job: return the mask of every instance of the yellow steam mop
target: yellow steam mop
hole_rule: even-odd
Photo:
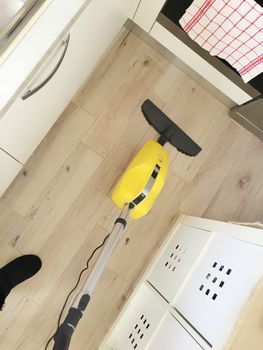
[[[132,161],[120,179],[113,193],[112,198],[114,202],[122,211],[120,215],[115,222],[113,229],[109,235],[103,248],[91,272],[87,278],[81,290],[72,304],[64,321],[59,327],[54,336],[54,345],[53,350],[65,350],[69,348],[71,337],[87,306],[93,293],[99,279],[120,237],[122,231],[126,226],[128,217],[135,219],[141,218],[148,213],[152,207],[164,184],[167,172],[168,162],[168,154],[163,145],[168,142],[178,149],[178,151],[190,156],[196,156],[201,150],[201,148],[148,99],[142,104],[142,112],[148,122],[160,135],[158,141],[150,140],[144,145]]]

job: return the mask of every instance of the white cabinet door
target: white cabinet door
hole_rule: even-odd
[[[134,22],[140,26],[141,28],[147,32],[151,32],[150,31],[154,24],[162,8],[166,1],[167,0],[142,0],[139,5],[138,9],[134,18]]]
[[[202,350],[202,348],[193,338],[171,314],[167,312],[167,314],[161,323],[152,339],[146,349],[147,350]]]
[[[226,237],[222,235],[218,235],[213,240],[200,261],[187,283],[178,296],[175,301],[174,306],[197,330],[215,349],[223,349],[228,338],[239,317],[239,314],[257,283],[263,275],[263,256],[262,247]]]
[[[158,258],[151,271],[147,279],[168,302],[172,302],[194,265],[196,261],[206,246],[209,240],[212,235],[211,232],[205,231],[197,228],[180,225],[176,231],[172,239],[168,242],[166,247]]]
[[[71,29],[64,39],[50,55],[44,65],[36,74],[28,88],[32,90],[47,78],[54,69],[61,58],[65,54],[61,64],[54,76],[48,81],[46,85],[29,98],[24,101],[20,96],[10,108],[0,121],[0,147],[24,164],[29,157],[62,112],[80,86],[94,67],[124,23],[127,17],[126,11],[131,8],[128,5],[124,6],[120,6],[120,1],[114,0],[107,1],[101,0],[93,0]],[[69,39],[67,51],[65,52],[66,44],[66,39]]]
[[[156,330],[166,311],[166,307],[156,295],[143,283],[131,300],[127,308],[120,319],[113,332],[107,341],[108,343],[99,348],[103,350],[108,348],[116,350],[144,350],[150,339]]]
[[[11,157],[1,150],[0,151],[0,196],[2,195],[7,188],[18,173],[21,169],[22,167],[23,166]]]
[[[118,6],[119,10],[127,16],[128,18],[133,19],[137,9],[140,2],[140,0],[114,0],[115,2],[115,6]],[[110,0],[109,2],[111,2]]]

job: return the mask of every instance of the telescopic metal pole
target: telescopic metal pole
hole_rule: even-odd
[[[120,237],[122,232],[126,226],[129,214],[132,209],[129,205],[126,205],[122,211],[120,217],[116,220],[113,228],[91,272],[84,283],[83,287],[76,297],[72,305],[69,310],[67,315],[63,323],[59,327],[54,337],[55,343],[52,350],[65,350],[69,349],[70,341],[75,329],[83,314],[89,302],[91,297],[112,253]]]

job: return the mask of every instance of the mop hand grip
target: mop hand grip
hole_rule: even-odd
[[[55,343],[53,349],[54,350],[68,350],[69,348],[71,339],[75,329],[82,316],[82,312],[78,309],[71,307],[73,308],[70,308],[67,316],[64,321],[60,326],[57,331],[57,332],[54,337]]]
[[[55,344],[54,342],[53,350],[68,350],[70,345],[71,338],[74,331],[71,327],[63,323],[59,328],[56,334],[55,339]]]

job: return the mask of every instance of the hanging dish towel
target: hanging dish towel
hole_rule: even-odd
[[[237,70],[245,82],[247,82],[258,75],[263,71],[263,8],[253,0],[194,0],[184,15],[179,21],[182,27],[194,41],[213,55],[224,59]]]

